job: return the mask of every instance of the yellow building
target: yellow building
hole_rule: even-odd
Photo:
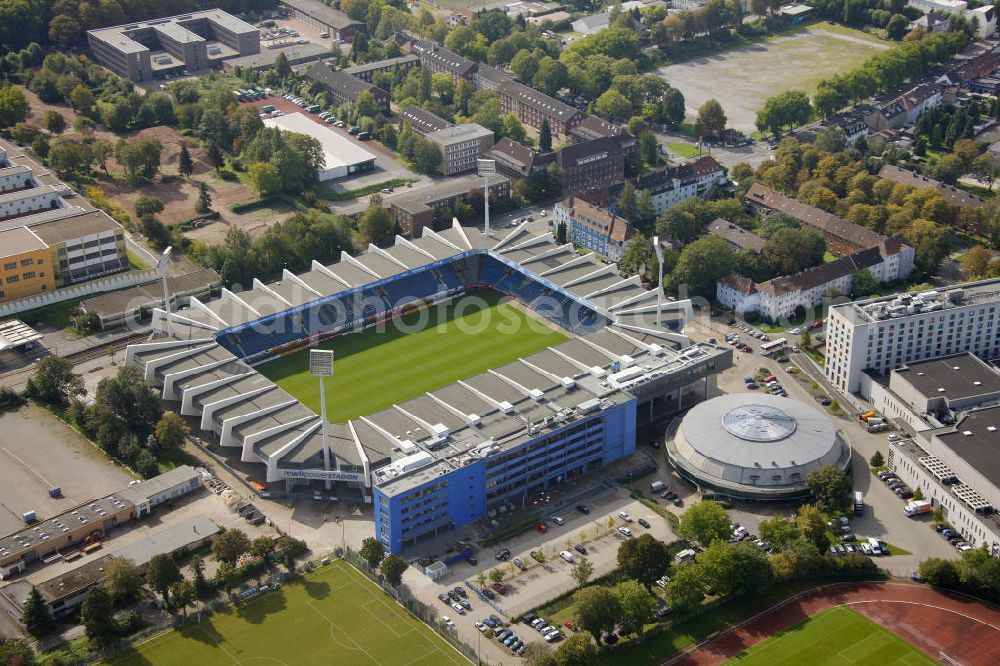
[[[21,298],[56,288],[56,277],[52,263],[52,253],[49,245],[27,227],[19,227],[0,232],[0,302]]]

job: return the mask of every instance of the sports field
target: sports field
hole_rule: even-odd
[[[253,662],[290,666],[309,664],[335,664],[366,666],[427,666],[469,664],[468,660],[349,565],[341,561],[335,562],[275,591],[267,593],[232,610],[213,615],[204,622],[165,633],[118,656],[108,663],[117,666],[198,666],[212,664],[241,664]]]
[[[447,305],[408,315],[398,324],[392,321],[382,330],[373,329],[335,339],[321,346],[335,351],[335,376],[326,382],[328,420],[338,422],[369,414],[564,341],[568,336],[532,318],[517,304],[502,300],[494,291],[480,291],[468,294]],[[308,374],[308,350],[258,366],[257,370],[318,414],[320,410],[318,379]]]
[[[877,664],[881,666],[913,666],[938,663],[894,634],[867,619],[853,610],[840,606],[820,613],[752,647],[725,663],[742,665],[807,664],[814,666],[825,665],[836,666],[858,664]]]

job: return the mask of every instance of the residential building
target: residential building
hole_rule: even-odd
[[[986,200],[979,196],[955,186],[949,185],[906,169],[894,165],[886,164],[880,169],[878,177],[919,189],[930,189],[941,195],[950,204],[961,207],[978,208],[985,204]]]
[[[887,129],[895,129],[912,124],[925,112],[938,107],[944,102],[945,86],[935,82],[922,82],[901,92],[899,90],[883,93],[875,97],[866,119],[871,132]]]
[[[826,355],[824,371],[830,382],[844,392],[858,392],[866,373],[884,375],[906,364],[964,352],[972,353],[986,360],[1000,357],[1000,278],[964,284],[960,287],[941,291],[936,290],[869,299],[831,306],[828,313]]]
[[[454,124],[442,118],[431,112],[414,105],[409,105],[400,115],[400,126],[405,122],[409,124],[410,128],[414,131],[422,135],[426,135],[441,130],[455,126]]]
[[[470,194],[481,195],[484,185],[484,180],[475,174],[449,179],[432,188],[426,188],[396,197],[392,200],[390,211],[404,233],[413,238],[419,238],[425,228],[435,228],[435,211],[455,205],[459,200],[470,200]],[[505,199],[510,196],[510,181],[502,176],[496,176],[490,179],[490,193],[491,201]]]
[[[976,38],[983,39],[991,36],[996,30],[996,11],[993,4],[985,5],[970,9],[968,3],[964,0],[909,0],[909,6],[929,14],[929,13],[961,15],[971,22],[976,21]]]
[[[705,197],[713,187],[726,185],[727,180],[726,171],[712,156],[704,155],[675,166],[670,166],[655,172],[636,178],[632,182],[637,192],[649,191],[656,215],[660,215],[669,208],[682,201],[695,197]],[[621,189],[616,187],[611,189],[610,196],[616,197]]]
[[[343,70],[336,70],[324,63],[314,63],[305,72],[306,77],[323,85],[339,103],[356,103],[359,96],[364,92],[369,92],[380,112],[387,116],[391,114],[389,93],[367,82],[350,75]]]
[[[881,244],[805,270],[790,276],[783,276],[761,283],[739,276],[730,276],[718,281],[716,295],[719,302],[739,313],[755,312],[769,321],[776,321],[783,317],[791,317],[800,309],[817,308],[834,295],[842,295],[851,293],[854,275],[866,269],[880,284],[900,280],[899,266],[912,266],[914,249],[899,239],[892,238]],[[904,269],[907,275],[910,269]]]
[[[558,150],[556,160],[561,169],[563,195],[571,195],[605,189],[624,181],[625,163],[625,155],[618,138],[603,137],[588,141],[567,145]]]
[[[604,137],[612,138],[618,142],[621,150],[627,159],[638,153],[638,140],[629,133],[625,127],[599,118],[586,113],[579,123],[570,128],[570,134],[574,140],[584,142]]]
[[[502,84],[514,79],[514,75],[482,63],[478,63],[472,75],[472,81],[474,86],[477,90],[484,89],[497,90]]]
[[[333,40],[352,41],[357,33],[366,31],[367,27],[365,22],[352,19],[344,13],[318,0],[281,0],[281,4],[288,15],[322,32],[326,32]]]
[[[606,28],[610,25],[611,15],[611,10],[583,17],[571,23],[574,31],[585,35],[589,35],[594,34]],[[630,12],[634,9],[640,9],[646,6],[646,3],[638,0],[628,0],[625,2],[620,3],[620,11],[625,12]]]
[[[813,142],[820,131],[829,128],[837,128],[843,132],[847,146],[853,146],[859,139],[866,138],[869,134],[869,128],[866,118],[869,111],[865,106],[861,105],[849,111],[832,116],[810,125],[795,133],[797,138],[801,141]]]
[[[273,118],[267,118],[263,120],[264,125],[284,131],[307,135],[319,141],[326,163],[315,172],[316,179],[321,182],[350,176],[357,173],[369,171],[374,168],[377,156],[364,148],[359,143],[300,113],[293,113]]]
[[[541,152],[514,141],[508,137],[503,137],[487,152],[486,157],[496,161],[496,167],[499,172],[513,181],[531,177],[544,172],[556,161],[556,153],[552,151]]]
[[[763,249],[765,241],[763,237],[722,218],[717,218],[710,223],[707,228],[708,232],[722,237],[735,252],[745,249],[759,252]]]
[[[176,74],[199,72],[220,66],[222,62],[229,58],[260,53],[260,33],[257,28],[219,9],[203,11],[87,31],[88,44],[97,61],[117,74],[134,82],[141,82]]]
[[[426,138],[437,145],[442,157],[440,169],[443,175],[448,176],[476,169],[478,159],[493,146],[494,136],[493,131],[474,123],[465,123],[454,126],[440,129],[426,134]]]
[[[432,73],[446,73],[452,76],[453,82],[457,84],[459,79],[466,79],[471,81],[477,66],[475,62],[457,54],[432,42],[418,39],[414,39],[410,46],[411,52],[419,57],[422,64],[428,67]]]
[[[841,257],[878,245],[884,240],[883,236],[871,230],[838,217],[821,209],[803,203],[779,193],[759,183],[754,183],[746,193],[744,200],[749,210],[761,215],[766,215],[774,211],[785,213],[802,223],[819,231],[826,241],[827,249],[833,255]]]
[[[553,207],[553,225],[564,224],[567,230],[567,239],[575,245],[592,251],[605,257],[610,261],[617,262],[622,258],[624,245],[634,232],[631,225],[623,218],[580,197],[571,196]]]
[[[372,84],[374,75],[381,72],[385,72],[392,73],[398,70],[406,71],[420,65],[420,60],[418,56],[410,54],[367,63],[345,68],[343,71],[353,76]]]
[[[927,33],[947,32],[950,28],[950,17],[946,14],[940,14],[932,10],[926,14],[911,22],[909,26],[910,30],[922,30]]]
[[[238,67],[259,71],[267,70],[274,66],[279,55],[284,55],[290,66],[295,67],[324,59],[330,56],[330,49],[324,45],[311,43],[303,44],[286,44],[278,46],[262,48],[260,52],[256,54],[232,58],[223,62],[222,67],[224,71],[229,72],[234,70]]]
[[[567,136],[575,125],[581,123],[584,115],[578,110],[562,102],[517,81],[509,80],[498,87],[502,114],[513,113],[519,118],[521,122],[536,129],[540,128],[543,120],[548,119],[553,137]]]

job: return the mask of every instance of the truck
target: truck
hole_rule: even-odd
[[[914,517],[918,515],[932,511],[932,501],[928,499],[909,501],[904,507],[904,513],[909,517]]]
[[[863,492],[857,490],[854,494],[854,512],[855,516],[862,516],[864,513]]]

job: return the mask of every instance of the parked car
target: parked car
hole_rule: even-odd
[[[443,593],[438,595],[438,599],[444,603],[449,605],[450,607],[450,602],[449,596]]]
[[[619,512],[618,517],[622,520],[627,523],[629,523],[633,522],[633,520],[631,516],[626,512],[622,511],[623,512]]]
[[[586,547],[581,544],[576,544],[573,549],[583,555],[587,555],[588,552]]]
[[[650,523],[643,518],[641,518],[637,520],[638,524],[647,529],[650,529],[651,527]]]
[[[590,509],[587,505],[583,504],[579,504],[577,505],[576,506],[576,510],[585,515],[590,514],[591,510]]]
[[[499,549],[495,555],[495,559],[499,561],[505,561],[510,559],[511,555],[511,551],[507,548]]]
[[[526,570],[527,566],[521,558],[516,557],[511,560],[515,566],[516,566],[522,571]]]
[[[574,555],[570,551],[564,550],[560,552],[560,558],[569,563],[574,563],[575,559]]]
[[[441,616],[440,621],[447,626],[453,628],[455,627],[455,623],[451,620],[449,616]]]
[[[632,531],[626,527],[618,527],[618,533],[627,538],[631,538],[634,536]]]
[[[544,562],[544,556],[539,552],[541,551],[531,551],[530,556],[534,559],[539,562]]]
[[[556,515],[558,516],[553,516],[551,519],[555,524],[560,525],[564,525],[565,521],[563,517]]]

